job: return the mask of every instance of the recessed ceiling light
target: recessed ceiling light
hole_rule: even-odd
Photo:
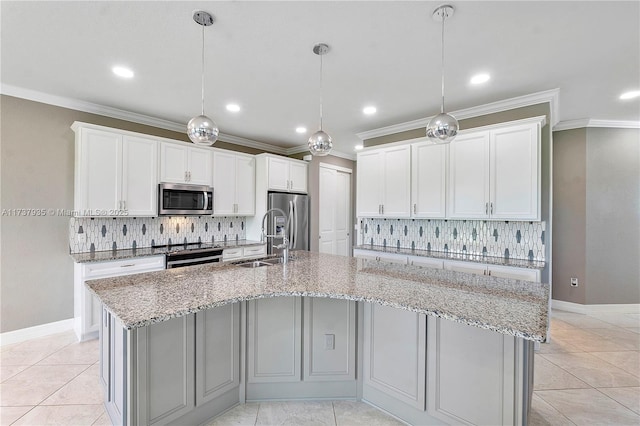
[[[636,90],[632,91],[626,92],[621,95],[620,95],[619,99],[623,100],[627,100],[637,98],[635,97],[640,97],[640,90]]]
[[[227,104],[226,107],[227,110],[231,112],[239,112],[240,110],[240,106],[237,104]]]
[[[363,149],[363,145],[361,144],[357,145],[353,148],[356,150],[361,150]]]
[[[368,106],[362,109],[364,114],[369,115],[375,114],[377,110],[376,107],[372,106]]]
[[[295,129],[296,132],[302,134],[307,132],[307,128],[302,126],[300,126]]]
[[[483,74],[478,74],[473,76],[470,81],[471,84],[481,84],[486,82],[490,80],[490,75],[485,73],[481,73]]]
[[[119,66],[115,66],[112,68],[112,72],[118,76],[124,78],[133,78],[134,76],[134,72],[130,69],[125,67]]]

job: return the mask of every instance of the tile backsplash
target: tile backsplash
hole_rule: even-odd
[[[71,253],[76,253],[147,247],[154,245],[162,245],[170,243],[213,242],[245,239],[245,231],[246,225],[244,217],[222,217],[218,218],[194,216],[186,217],[152,217],[130,218],[90,218],[74,217],[69,220],[69,245]]]
[[[439,251],[444,252],[474,254],[490,256],[545,261],[545,222],[514,222],[478,220],[447,220],[362,218],[360,222],[361,243],[392,247]]]

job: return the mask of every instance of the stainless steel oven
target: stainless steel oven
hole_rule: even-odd
[[[221,262],[223,255],[223,249],[218,245],[211,243],[187,243],[185,244],[160,245],[152,246],[154,248],[162,248],[166,249],[166,269],[169,269],[181,267],[208,263]]]
[[[213,212],[213,188],[209,186],[168,183],[159,184],[158,204],[158,215],[211,215]]]

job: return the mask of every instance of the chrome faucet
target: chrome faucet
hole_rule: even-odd
[[[261,242],[265,242],[265,239],[272,238],[282,238],[283,240],[281,244],[271,246],[274,248],[281,249],[283,250],[282,255],[282,263],[285,264],[288,262],[289,254],[289,239],[287,238],[287,234],[289,231],[290,221],[290,217],[286,215],[284,211],[278,208],[272,208],[266,211],[262,219],[261,236]],[[287,218],[285,226],[285,233],[282,235],[275,234],[273,235],[267,235],[265,232],[265,220],[270,212],[278,212]]]

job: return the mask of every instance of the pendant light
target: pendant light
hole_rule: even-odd
[[[434,10],[432,16],[434,20],[442,22],[442,33],[441,37],[442,41],[441,72],[441,113],[431,119],[426,129],[426,134],[432,142],[439,144],[449,144],[455,137],[459,129],[458,121],[452,115],[445,113],[444,100],[444,57],[444,34],[445,20],[453,16],[454,10],[453,6],[449,5],[442,5]]]
[[[309,138],[308,143],[308,148],[312,155],[317,156],[327,156],[331,150],[333,145],[331,136],[322,130],[322,62],[322,56],[329,52],[329,46],[324,43],[318,43],[313,48],[313,53],[320,56],[320,129]]]
[[[219,130],[215,122],[204,114],[204,85],[205,69],[204,54],[205,50],[204,43],[204,27],[210,26],[214,23],[214,19],[212,15],[204,11],[196,11],[193,15],[193,20],[198,24],[202,26],[202,56],[201,93],[202,111],[201,115],[194,117],[188,122],[187,129],[187,133],[191,141],[196,145],[211,146],[216,142],[219,134]]]

